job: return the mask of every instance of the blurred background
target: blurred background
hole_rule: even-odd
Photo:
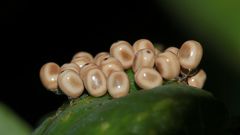
[[[108,51],[112,43],[121,40],[125,40],[131,43],[141,38],[146,38],[150,40],[154,43],[162,43],[164,47],[173,46],[180,47],[183,42],[190,39],[197,40],[203,45],[204,51],[204,55],[201,66],[207,73],[208,77],[204,89],[210,91],[220,100],[224,102],[229,111],[230,117],[236,121],[240,121],[240,87],[239,83],[240,79],[240,1],[214,0],[210,1],[206,0],[196,1],[185,0],[179,1],[166,0],[140,1],[131,1],[117,0],[109,2],[97,1],[80,2],[66,1],[55,1],[49,0],[35,1],[21,0],[23,1],[9,0],[0,2],[1,43],[1,86],[0,101],[8,106],[33,127],[37,126],[39,121],[44,115],[57,109],[63,102],[68,99],[64,96],[57,96],[50,92],[44,89],[39,80],[39,70],[44,63],[51,61],[56,62],[61,65],[70,61],[73,55],[79,51],[88,51],[94,55],[101,51]]]

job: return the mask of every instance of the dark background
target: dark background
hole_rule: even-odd
[[[208,79],[205,88],[212,91],[217,96],[217,88],[228,89],[228,85],[223,83],[231,82],[225,78],[237,79],[238,76],[233,74],[229,67],[224,64],[217,56],[214,51],[206,49],[206,44],[215,44],[210,41],[192,33],[187,27],[180,26],[177,20],[170,13],[165,11],[165,8],[153,1],[128,1],[118,0],[110,2],[94,1],[82,2],[60,1],[30,1],[24,0],[20,2],[13,0],[7,2],[1,2],[1,32],[3,35],[1,38],[1,79],[0,100],[9,106],[34,127],[36,127],[40,118],[46,114],[57,109],[63,102],[68,99],[64,96],[58,96],[44,89],[39,79],[39,70],[44,63],[51,61],[58,63],[60,65],[70,61],[72,56],[79,51],[88,51],[94,55],[101,51],[108,51],[111,44],[118,40],[125,40],[131,43],[141,38],[146,38],[155,43],[160,43],[166,46],[164,47],[173,46],[179,47],[183,42],[189,39],[193,39],[198,41],[203,44],[204,50],[204,56],[201,65],[206,71],[208,75]],[[223,78],[219,79],[219,72],[224,71]],[[223,97],[219,97],[222,101],[227,100]],[[220,86],[217,84],[224,84]]]

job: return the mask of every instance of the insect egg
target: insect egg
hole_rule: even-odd
[[[146,39],[140,39],[136,41],[133,45],[133,48],[135,55],[139,50],[144,49],[149,49],[153,51],[154,53],[154,49],[155,50],[152,42]]]
[[[59,87],[63,93],[67,95],[68,97],[72,98],[76,98],[80,96],[83,92],[84,90],[84,86],[82,80],[77,72],[76,72],[72,70],[66,70],[62,72],[61,72],[58,78],[58,83]]]
[[[132,68],[134,72],[137,72],[137,70],[142,68],[143,67],[148,67],[152,68],[154,65],[154,61],[155,57],[154,52],[150,49],[142,49],[137,52],[135,57],[134,60]]]
[[[110,49],[110,54],[114,57],[119,60],[122,65],[124,69],[127,69],[131,67],[133,62],[134,56],[133,48],[132,47],[128,42],[124,41],[120,41],[113,43]]]
[[[156,56],[155,64],[157,69],[161,75],[164,79],[171,80],[175,78],[179,75],[180,71],[180,65],[178,59],[176,55],[172,53],[167,51],[168,52],[165,52],[161,54],[157,57]]]
[[[154,88],[155,87],[160,86],[162,83],[162,79],[161,75],[154,69],[152,68],[142,68],[138,70],[135,74],[135,80],[138,86],[145,90]]]
[[[180,64],[183,68],[191,70],[196,68],[199,64],[201,60],[203,54],[203,50],[201,44],[199,42],[191,40],[184,42],[180,49],[179,48],[178,55]]]
[[[52,91],[56,92],[58,88],[57,80],[59,72],[60,72],[60,66],[53,62],[50,62],[45,64],[41,67],[40,72],[40,79],[44,87],[49,90]]]
[[[204,70],[201,69],[197,74],[193,76],[188,78],[188,83],[189,85],[194,87],[201,88],[203,87],[206,80],[207,76]]]
[[[107,80],[107,84],[108,92],[113,98],[119,98],[127,95],[129,91],[129,80],[127,74],[123,71],[115,71],[117,72],[112,72],[109,76]]]

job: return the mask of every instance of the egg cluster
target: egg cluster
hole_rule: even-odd
[[[98,97],[105,95],[108,92],[113,98],[117,98],[125,96],[129,93],[130,82],[125,70],[132,68],[136,84],[141,88],[147,90],[162,85],[164,80],[175,80],[184,82],[193,87],[202,88],[206,79],[206,74],[203,69],[198,70],[198,66],[201,60],[203,52],[201,44],[196,41],[190,40],[183,43],[180,49],[173,47],[168,48],[162,52],[156,48],[154,46],[151,41],[145,39],[141,39],[136,41],[133,45],[125,41],[114,42],[110,48],[110,52],[100,52],[94,58],[90,53],[82,51],[74,55],[70,63],[65,64],[60,67],[57,63],[50,62],[43,65],[40,71],[40,79],[45,88],[56,93],[59,89],[70,98],[78,98],[84,91],[85,88],[91,96]]]

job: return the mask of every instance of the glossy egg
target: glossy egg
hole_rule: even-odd
[[[202,58],[203,52],[203,50],[201,44],[199,42],[191,40],[184,42],[180,49],[179,50],[178,54],[179,60],[180,63],[183,68],[188,69],[195,69],[199,64]]]
[[[52,91],[56,92],[58,88],[57,80],[59,72],[60,72],[60,66],[53,62],[50,62],[45,64],[41,67],[40,72],[40,79],[44,87],[49,90]]]
[[[90,95],[95,97],[99,97],[104,95],[105,93],[106,95],[107,89],[106,79],[103,73],[100,69],[96,68],[94,68],[89,70],[86,73],[86,74],[83,79],[84,83],[84,85]]]
[[[154,65],[155,56],[153,51],[150,49],[142,49],[138,51],[135,56],[132,68],[134,72],[137,72],[137,70],[142,68],[144,67],[148,67],[152,68]]]
[[[139,87],[143,88],[141,89],[149,90],[155,87],[162,85],[162,83],[163,81],[161,76],[155,69],[151,68],[143,68],[139,70],[135,73],[135,81]]]
[[[134,56],[133,48],[132,47],[128,42],[124,41],[120,41],[113,43],[110,49],[110,54],[114,57],[119,60],[122,65],[124,69],[127,69],[131,67],[133,62]]]
[[[113,57],[108,57],[110,58],[107,58],[102,61],[100,65],[100,69],[102,70],[106,77],[107,77],[109,76],[111,72],[118,71],[122,71],[124,70],[122,65],[121,64],[117,59]]]
[[[207,76],[204,70],[201,69],[197,74],[191,77],[189,77],[187,81],[188,81],[188,85],[198,88],[202,88],[204,85],[207,78]]]
[[[123,71],[118,71],[116,72],[112,72],[109,76],[107,80],[107,84],[108,92],[113,98],[118,98],[128,95],[129,89],[129,80],[127,74]]]
[[[162,53],[162,54],[157,57],[156,56],[155,63],[156,68],[164,79],[170,80],[176,78],[180,73],[180,64],[178,59],[176,55],[172,53],[167,51],[167,52]]]
[[[79,75],[75,71],[71,70],[66,70],[62,72],[61,72],[58,78],[58,83],[59,87],[63,93],[67,95],[68,97],[72,98],[76,98],[80,96],[83,92],[84,90],[84,86],[82,80]]]
[[[149,49],[153,51],[154,52],[155,51],[155,47],[154,47],[152,42],[150,40],[144,39],[140,39],[136,41],[133,45],[133,48],[135,55],[139,50],[144,49]]]

